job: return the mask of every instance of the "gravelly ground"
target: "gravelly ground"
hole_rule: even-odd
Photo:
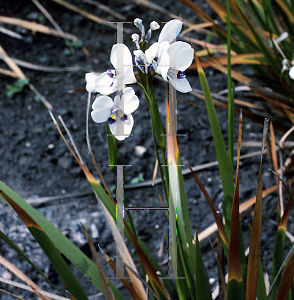
[[[26,199],[32,200],[47,196],[61,196],[57,199],[37,208],[42,214],[84,251],[89,254],[80,226],[81,222],[86,226],[95,241],[110,255],[115,255],[115,247],[101,211],[87,181],[59,135],[45,107],[34,100],[34,94],[27,88],[21,93],[9,98],[5,95],[6,85],[13,83],[13,79],[0,75],[1,110],[0,133],[0,156],[1,160],[0,179]],[[72,89],[85,87],[84,74],[89,70],[101,72],[111,67],[109,57],[111,47],[115,42],[115,30],[106,26],[95,23],[50,1],[42,2],[64,31],[72,33],[79,37],[90,52],[89,57],[80,48],[69,54],[69,49],[62,39],[20,29],[16,29],[32,41],[28,43],[0,34],[0,43],[10,56],[36,64],[60,67],[78,66],[80,70],[76,72],[52,73],[23,69],[29,79],[53,106],[55,116],[61,115],[71,132],[76,143],[90,170],[95,172],[88,158],[85,133],[86,121],[86,92],[68,93]],[[193,166],[215,161],[213,142],[204,102],[191,95],[179,95],[178,97],[193,102],[197,107],[178,101],[178,133],[185,133],[186,137],[178,138],[183,164]],[[133,165],[125,170],[124,177],[125,185],[141,173],[146,180],[152,178],[155,159],[149,117],[148,107],[141,92],[137,88],[137,94],[140,99],[140,107],[134,114],[135,124],[132,137],[123,142],[119,142],[119,163]],[[1,210],[0,229],[12,239],[44,272],[51,280],[58,282],[56,274],[24,226],[10,208],[0,203]],[[159,262],[165,260],[166,251],[159,258],[158,253],[164,234],[167,229],[167,222],[164,211],[137,211],[132,214],[140,236]],[[185,182],[192,226],[200,232],[214,222],[205,199],[197,187],[193,178],[187,174]],[[90,121],[89,127],[93,152],[109,186],[115,185],[113,177],[107,166],[107,146],[104,126]],[[240,200],[245,200],[254,195],[256,186],[259,156],[242,161],[240,169]],[[169,17],[133,5],[120,2],[108,1],[110,8],[122,14],[130,21],[139,16],[147,24],[154,19],[158,21],[168,21]],[[125,198],[130,206],[160,206],[156,187],[146,187],[140,189],[130,190],[126,189]],[[221,182],[216,167],[211,167],[198,173],[217,208],[222,199]],[[32,12],[39,11],[30,1],[8,1],[0,7],[0,14],[27,20]],[[0,254],[13,263],[34,280],[42,287],[48,288],[47,283],[43,283],[29,265],[21,260],[4,242],[0,241]],[[274,225],[266,219],[267,225],[264,232],[262,256],[265,261],[265,269],[269,271],[270,248],[273,238]],[[196,22],[197,18],[192,12],[175,1],[165,1],[164,6],[172,12],[180,15],[192,22]],[[207,240],[202,243],[205,262],[210,277],[217,277],[215,258]],[[244,140],[261,141],[262,126],[244,120]],[[212,91],[217,92],[226,88],[226,78],[221,74],[210,71],[208,81]],[[155,88],[161,114],[165,118],[164,97],[164,84],[156,80]],[[217,108],[222,130],[226,139],[227,123],[227,111]],[[114,21],[114,18],[91,6],[82,3],[82,7],[109,21]],[[200,89],[200,83],[194,71],[188,71],[186,74],[193,88]],[[268,162],[265,158],[264,186],[269,187],[274,181],[267,171]],[[268,197],[265,206],[266,211],[272,211],[277,197]],[[0,276],[14,280],[15,276],[0,266]],[[80,279],[89,295],[98,292],[88,283]],[[86,196],[62,198],[70,193],[89,192]],[[25,299],[33,299],[30,293],[12,290]],[[135,150],[138,145],[147,150],[142,156],[137,154]],[[129,33],[125,37],[125,43],[133,50]],[[260,150],[243,147],[242,153]],[[248,229],[249,215],[243,223],[244,230]],[[131,32],[137,31],[131,23],[126,28]],[[8,296],[1,294],[1,299],[12,299]],[[0,67],[6,68],[4,63],[0,62]],[[2,283],[0,287],[6,288]]]

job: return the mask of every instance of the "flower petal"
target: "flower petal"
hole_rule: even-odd
[[[159,49],[160,49],[159,45],[160,44],[156,42],[152,44],[145,52],[146,59],[148,64],[152,64],[153,60],[158,57]]]
[[[168,78],[173,87],[178,91],[184,93],[190,92],[192,89],[187,79],[185,78],[180,79],[178,78],[173,78],[173,77],[168,75]]]
[[[97,91],[95,87],[96,80],[98,79],[99,75],[97,73],[93,72],[89,73],[86,73],[85,77],[86,81],[86,90],[91,93],[96,93]]]
[[[123,49],[123,53],[124,67],[131,67],[133,66],[132,59],[132,55],[130,51],[126,45],[124,44],[116,44],[114,45],[113,46],[111,52],[110,60],[115,69],[117,69],[117,52],[118,48],[119,50]]]
[[[125,85],[128,84],[136,83],[137,80],[136,79],[135,74],[134,76],[133,66],[131,67],[125,67],[124,69],[124,73],[123,82]]]
[[[292,68],[291,66],[289,73],[289,77],[294,80],[294,65]]]
[[[110,57],[110,61],[116,70],[118,65],[117,62],[117,51],[123,49],[123,59],[124,73],[123,82],[124,84],[128,84],[135,83],[136,79],[134,75],[133,68],[132,55],[130,51],[126,45],[122,44],[114,44],[112,48]]]
[[[170,67],[180,71],[185,71],[191,64],[193,60],[194,56],[194,51],[192,47],[187,43],[179,41],[170,45],[169,50],[170,63]]]
[[[115,137],[116,139],[121,141],[128,137],[130,134],[132,130],[134,124],[134,120],[131,114],[127,114],[128,120],[126,121],[122,121],[119,117],[117,120],[114,124],[109,125],[110,129],[112,133]],[[123,132],[123,135],[116,135],[117,129],[119,128],[118,133]]]
[[[130,87],[128,87],[124,89],[124,107],[122,108],[125,114],[127,114],[127,115],[135,111],[139,106],[139,99],[135,94],[134,90]]]
[[[137,66],[143,73],[147,73],[147,66],[148,68],[147,64],[146,57],[143,51],[141,50],[137,50],[133,51],[133,52],[135,56],[135,61]]]
[[[171,43],[176,39],[182,28],[182,24],[184,23],[179,20],[175,19],[166,23],[162,29],[160,34],[159,37],[158,42],[160,43],[164,41],[169,41],[167,42]]]
[[[167,74],[169,67],[170,62],[169,55],[169,50],[170,44],[166,41],[163,42],[159,44],[158,62],[158,66],[154,68],[157,73],[162,75],[163,79],[167,81]]]
[[[98,92],[104,95],[108,95],[116,91],[117,90],[117,86],[116,79],[110,77],[108,71],[107,71],[105,72],[104,72],[99,76],[95,78],[95,88],[96,92]]]
[[[110,116],[111,114],[111,110],[113,106],[113,102],[111,98],[107,96],[98,96],[93,103],[92,107],[93,111],[91,113],[92,119],[97,123],[106,122]]]

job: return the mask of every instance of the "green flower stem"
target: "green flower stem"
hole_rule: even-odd
[[[169,188],[168,179],[168,171],[166,155],[165,153],[166,149],[166,145],[164,132],[162,122],[160,116],[158,107],[153,88],[153,81],[152,83],[153,75],[151,74],[145,74],[138,68],[139,77],[141,82],[137,82],[142,89],[144,93],[149,108],[151,120],[152,130],[156,155],[158,161],[158,165],[160,174],[163,184],[166,199],[168,199],[168,192]],[[157,142],[161,150],[162,158],[162,164],[160,159],[159,152],[157,145]],[[162,171],[162,166],[163,164],[164,168],[163,166],[164,171]]]
[[[159,153],[156,141],[156,137],[154,129],[153,121],[151,117],[151,119],[152,131],[154,143],[155,150],[156,156],[158,163],[159,172],[162,180],[165,196],[168,203],[168,187],[167,189],[168,182],[165,181],[165,178],[167,178],[165,172],[166,171],[166,167],[164,167],[164,174],[163,173],[160,160]],[[150,110],[150,115],[151,113],[151,108]],[[164,153],[163,151],[162,153]],[[165,176],[163,175],[165,174]]]

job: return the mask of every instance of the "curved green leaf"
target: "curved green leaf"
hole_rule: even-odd
[[[28,257],[23,253],[15,243],[11,240],[1,231],[0,232],[0,238],[9,245],[10,248],[14,250],[25,260],[47,281],[53,288],[57,290],[62,294],[63,294],[46,276]]]
[[[207,280],[206,277],[205,270],[201,254],[201,252],[198,237],[198,233],[196,229],[195,248],[195,262],[196,260],[195,267],[195,273],[196,279],[195,277],[196,287],[196,299],[204,299],[202,300],[210,299],[210,293]]]
[[[31,220],[32,220],[36,223],[27,225],[36,225],[43,229],[58,250],[66,257],[97,287],[99,291],[103,291],[99,275],[99,273],[95,264],[78,248],[66,237],[36,210],[2,182],[0,180],[0,197],[4,202],[10,205],[14,203],[21,208],[23,217],[30,216]],[[111,286],[113,291],[116,299],[126,300],[119,291],[111,281]],[[13,201],[9,204],[4,195],[6,195]]]
[[[61,278],[66,288],[75,298],[83,300],[88,300],[88,298],[84,291],[68,266],[65,262],[60,253],[54,245],[46,233],[39,227],[31,225],[32,226],[27,226],[29,230],[45,253]]]
[[[283,273],[278,290],[276,298],[276,300],[286,300],[292,283],[293,282],[294,272],[294,253],[293,253],[290,258]]]
[[[230,162],[227,153],[226,148],[221,129],[216,112],[207,81],[203,70],[197,56],[195,56],[196,61],[200,80],[203,91],[211,129],[217,157],[219,170],[223,188],[224,196],[223,207],[227,233],[230,229],[230,222],[232,206],[234,191],[234,182],[232,170]]]

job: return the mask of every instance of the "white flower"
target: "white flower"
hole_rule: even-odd
[[[164,41],[168,41],[170,44],[175,41],[180,32],[181,31],[183,22],[179,21],[181,20],[174,19],[166,23],[162,29],[160,34],[159,37],[158,42],[160,43]]]
[[[175,89],[181,92],[186,93],[192,90],[190,85],[188,81],[183,73],[191,64],[193,60],[194,56],[194,49],[187,43],[179,41],[178,42],[174,42],[181,30],[182,26],[182,22],[179,20],[171,20],[164,26],[159,36],[158,43],[154,43],[149,49],[147,49],[145,54],[147,58],[147,62],[151,64],[150,60],[152,59],[152,65],[154,69],[157,73],[162,75],[163,79],[167,81],[169,80]]]
[[[187,43],[179,41],[175,43],[175,41],[181,30],[183,22],[175,19],[167,22],[160,33],[158,41],[153,44],[143,53],[143,51],[139,49],[134,51],[135,59],[136,64],[141,71],[148,74],[148,67],[152,66],[154,68],[155,72],[161,75],[165,81],[169,81],[175,89],[181,92],[186,93],[192,90],[188,81],[183,73],[192,63],[194,56],[194,49]],[[158,28],[159,24],[151,23],[149,28]],[[136,23],[142,25],[142,22],[137,21]]]
[[[111,131],[117,140],[123,140],[129,136],[133,127],[134,121],[131,113],[137,109],[139,105],[139,100],[134,91],[130,86],[124,89],[123,97],[116,95],[113,102],[111,97],[103,95],[98,96],[93,103],[92,107],[93,111],[91,113],[92,118],[96,123],[108,122]]]
[[[93,72],[90,73],[86,73],[85,77],[86,81],[86,90],[90,93],[96,93],[95,84],[96,79],[100,76],[97,73]]]
[[[194,56],[194,50],[189,44],[184,42],[179,41],[170,45],[168,49],[162,52],[158,66],[157,70],[156,72],[161,74],[164,80],[168,79],[175,89],[182,93],[186,93],[192,90],[190,85],[188,81],[183,73],[191,64],[193,60]]]
[[[293,81],[294,79],[294,66],[292,66],[289,71],[289,76]]]
[[[130,51],[126,45],[122,44],[115,44],[112,48],[110,58],[110,60],[114,68],[107,71],[98,76],[97,74],[93,73],[86,73],[86,83],[87,81],[86,87],[87,91],[92,93],[94,92],[98,92],[104,95],[108,95],[116,91],[117,91],[117,79],[118,71],[117,69],[118,65],[117,61],[118,47],[122,47],[123,51],[123,67],[124,65],[123,74],[123,85],[134,83],[137,81],[134,75],[133,68],[132,56]]]
[[[194,56],[194,51],[192,47],[187,43],[179,41],[174,43],[182,28],[183,23],[179,20],[174,19],[166,23],[161,32],[159,36],[158,43],[160,49],[158,50],[157,67],[154,63],[155,68],[154,68],[157,73],[161,74],[164,80],[169,80],[175,89],[181,92],[185,93],[191,91],[191,87],[188,81],[183,73],[191,64],[193,60]]]

